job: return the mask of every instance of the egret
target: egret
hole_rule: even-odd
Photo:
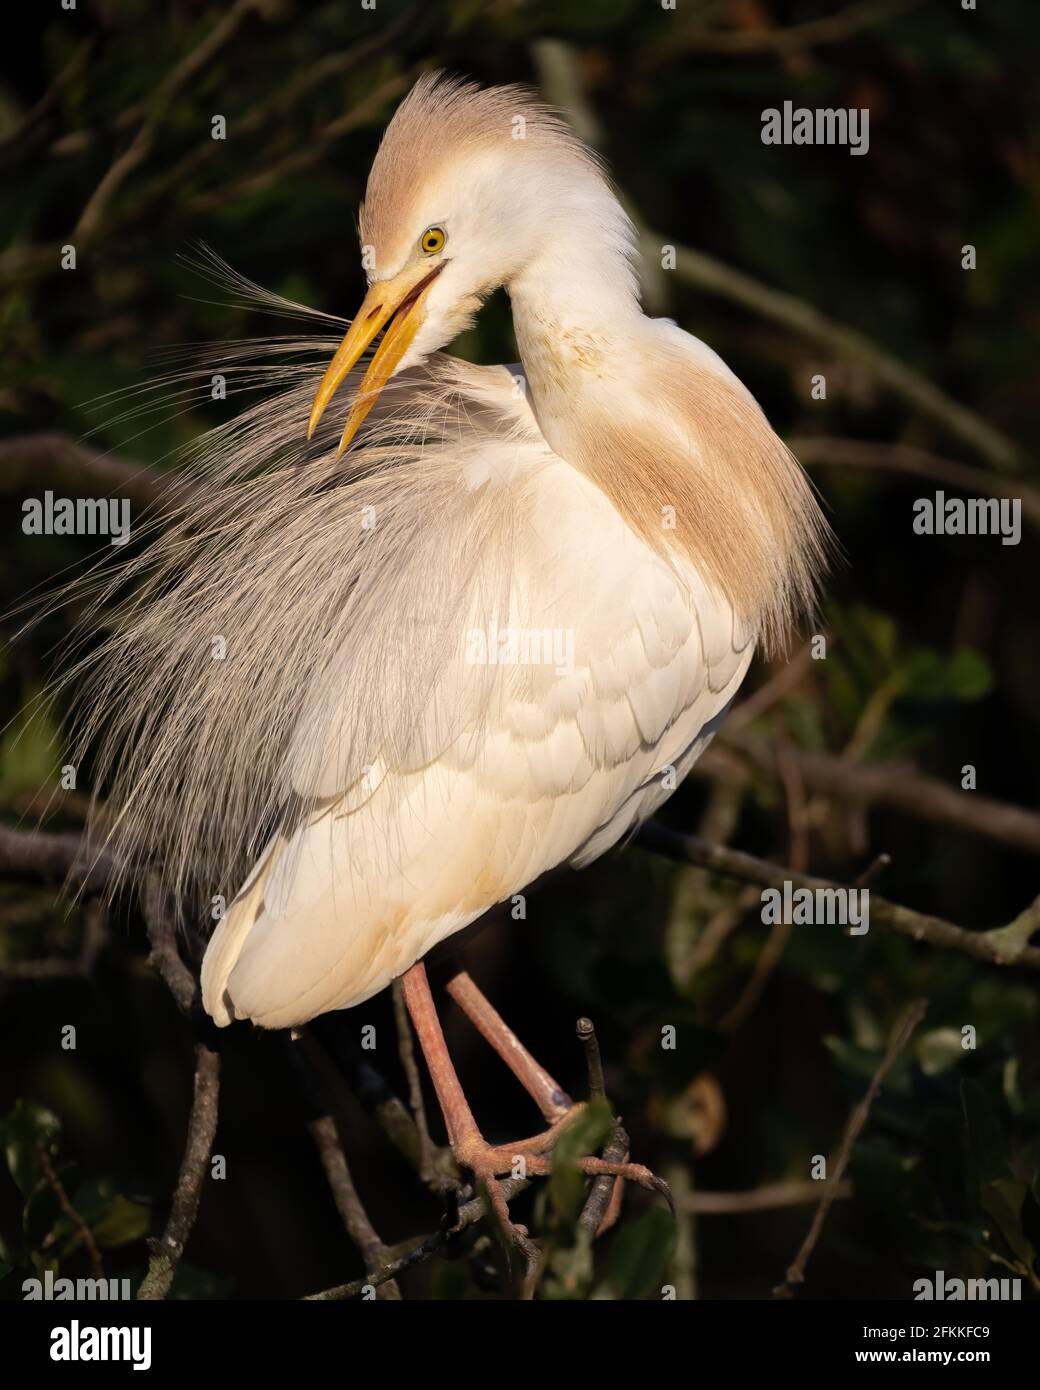
[[[281,1030],[360,1003],[399,978],[458,1160],[483,1181],[504,1215],[497,1179],[523,1154],[530,1174],[544,1173],[571,1102],[463,973],[450,991],[543,1109],[545,1132],[505,1147],[485,1142],[451,1064],[422,961],[434,946],[562,866],[584,867],[627,836],[669,796],[713,737],[759,646],[773,651],[811,605],[826,558],[827,530],[808,481],[746,387],[705,343],[640,308],[633,228],[595,155],[531,92],[428,75],[418,81],[388,124],[370,172],[359,225],[369,291],[325,371],[295,368],[283,392],[217,432],[209,489],[196,490],[181,522],[159,541],[156,571],[106,645],[94,711],[116,712],[122,829],[157,851],[175,888],[192,876],[241,874],[202,960],[202,1002],[214,1020]],[[497,287],[509,295],[521,366],[472,366],[442,353]],[[586,1157],[581,1169],[647,1180],[646,1169]],[[345,382],[351,395],[342,429],[330,405]]]

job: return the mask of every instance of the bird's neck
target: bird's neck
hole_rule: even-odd
[[[576,462],[573,435],[588,410],[595,410],[631,376],[633,356],[647,322],[639,305],[636,279],[628,258],[621,249],[590,258],[589,241],[581,237],[573,247],[557,244],[526,266],[509,284],[515,334],[528,385],[531,404],[540,427],[551,447],[563,457]]]
[[[674,328],[642,315],[628,261],[599,254],[590,266],[588,247],[596,243],[585,236],[570,256],[562,246],[535,260],[509,283],[517,341],[528,382],[529,399],[540,428],[552,450],[596,485],[633,532],[684,575],[694,574],[727,599],[740,622],[772,643],[780,643],[795,614],[810,608],[816,576],[822,568],[826,527],[804,476],[748,391],[714,354]]]

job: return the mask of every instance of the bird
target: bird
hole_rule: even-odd
[[[829,530],[811,485],[746,386],[707,344],[640,306],[635,230],[599,158],[535,92],[520,86],[487,87],[436,72],[418,79],[386,127],[369,173],[358,225],[368,292],[345,334],[321,337],[322,362],[270,370],[278,389],[200,446],[205,479],[132,574],[140,586],[97,659],[86,728],[114,719],[102,758],[113,766],[117,831],[158,859],[173,891],[207,880],[223,906],[201,963],[202,1004],[219,1028],[244,1019],[261,1029],[294,1029],[325,1013],[353,1008],[399,979],[457,1159],[487,1186],[494,1208],[507,1220],[499,1179],[522,1153],[532,1175],[548,1172],[553,1145],[576,1108],[462,970],[448,988],[542,1108],[545,1131],[504,1147],[485,1140],[454,1071],[423,962],[433,948],[564,867],[583,868],[625,840],[666,801],[710,742],[759,651],[776,653],[815,604],[827,563]],[[445,352],[499,287],[510,300],[519,364],[472,365]],[[586,1156],[581,1170],[649,1180],[647,1169]]]

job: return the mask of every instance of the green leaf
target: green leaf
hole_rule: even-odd
[[[558,1220],[565,1224],[574,1221],[579,1213],[584,1195],[586,1178],[574,1165],[577,1158],[595,1153],[601,1148],[612,1130],[614,1120],[609,1106],[605,1100],[596,1100],[589,1103],[573,1122],[565,1128],[553,1150],[553,1163],[548,1185],[549,1202]]]
[[[897,678],[901,695],[923,700],[940,699],[976,700],[988,693],[992,683],[992,672],[984,656],[972,648],[959,648],[947,657],[931,648],[919,648],[910,654],[900,666]]]
[[[677,1243],[677,1229],[670,1214],[663,1206],[655,1206],[620,1231],[613,1243],[610,1259],[609,1280],[621,1299],[641,1299],[660,1292]]]
[[[11,1112],[0,1124],[0,1141],[3,1145],[5,1157],[11,1175],[23,1196],[28,1196],[37,1186],[42,1178],[39,1149],[41,1144],[49,1156],[56,1154],[61,1130],[61,1123],[54,1114],[43,1106],[27,1100],[18,1100]]]
[[[939,1075],[960,1063],[964,1057],[961,1032],[953,1027],[943,1027],[926,1032],[916,1041],[915,1050],[917,1059],[923,1073],[929,1076]]]
[[[1015,1257],[1031,1270],[1036,1253],[1022,1228],[1021,1214],[1027,1191],[1026,1184],[1010,1179],[1004,1179],[987,1184],[982,1191],[982,1203],[985,1211],[992,1218],[1005,1242]]]
[[[951,691],[957,698],[967,701],[980,699],[989,692],[994,682],[991,667],[983,654],[973,649],[959,648],[949,659],[947,665],[947,678]]]
[[[111,1201],[101,1218],[92,1224],[93,1233],[99,1245],[104,1248],[111,1248],[131,1243],[144,1237],[149,1232],[151,1215],[148,1206],[132,1201],[117,1192]]]

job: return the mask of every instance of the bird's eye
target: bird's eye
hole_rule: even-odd
[[[433,254],[439,252],[446,243],[446,234],[442,228],[433,226],[426,229],[420,239],[420,249],[427,254]]]

